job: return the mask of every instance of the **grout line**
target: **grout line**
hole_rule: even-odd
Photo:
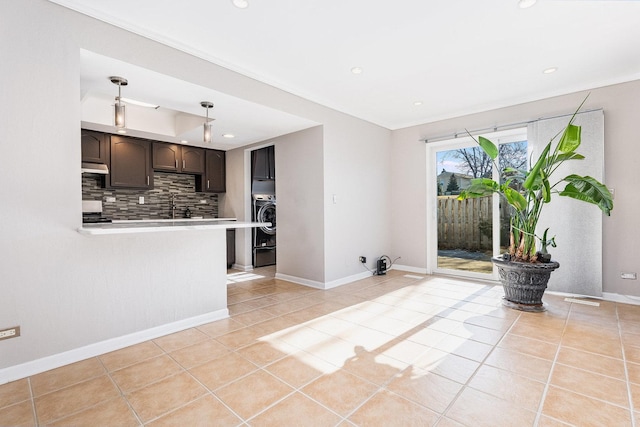
[[[568,326],[569,320],[574,305],[571,304],[565,318],[564,323],[563,330],[559,340],[552,364],[545,384],[536,415],[534,422],[534,426],[538,426],[541,418],[543,409],[551,383],[551,381],[562,345],[562,340]]]
[[[31,382],[31,377],[28,377],[27,380],[28,384],[31,403],[33,416],[34,421],[36,426],[38,426],[39,422],[36,409],[35,399],[33,389]]]
[[[632,427],[636,427],[635,410],[633,402],[633,398],[630,380],[628,370],[628,364],[626,356],[625,349],[624,341],[622,335],[622,330],[618,308],[618,303],[615,303],[616,311],[616,317],[618,328],[618,332],[621,348],[622,357],[627,389],[628,400]]]
[[[522,315],[520,312],[511,325],[503,334],[500,340],[495,344],[490,352],[486,355],[473,372],[462,386],[461,388],[444,410],[441,415],[441,418],[444,418],[455,403],[459,398],[464,391],[469,387],[469,384],[481,367],[485,366],[486,361],[513,328]],[[451,335],[451,332],[446,334]],[[498,399],[504,400],[502,399],[498,397]],[[449,354],[453,353],[447,352]]]
[[[116,388],[121,396],[124,400],[138,422],[140,426],[144,425],[140,416],[135,409],[131,404],[126,394],[115,380],[113,379],[111,371],[108,370],[100,358],[96,356],[97,361],[104,367],[106,374],[112,383]],[[148,358],[143,360],[149,360]],[[114,373],[118,371],[113,371]],[[129,365],[132,366],[134,365]],[[167,378],[169,377],[164,377]]]
[[[241,421],[240,425],[244,424],[247,421],[237,413],[230,407],[220,398],[216,395],[214,391],[207,386],[202,382],[193,374],[187,369],[186,369],[179,364],[191,378],[195,381],[206,390],[208,394],[215,398],[217,400],[233,414],[238,417]],[[221,388],[241,378],[245,377],[250,374],[246,374],[218,388]],[[165,413],[161,417],[166,415],[169,413]],[[201,395],[198,399],[203,397]],[[187,404],[194,403],[190,402]],[[185,406],[184,404],[181,408]],[[252,371],[252,373],[256,371]]]

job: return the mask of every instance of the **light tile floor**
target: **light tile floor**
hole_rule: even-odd
[[[274,279],[272,268],[247,273],[230,271],[228,290],[230,318],[180,332],[0,386],[0,425],[166,426],[171,425],[340,426],[365,425],[398,426],[626,426],[640,422],[640,310],[640,306],[601,302],[599,307],[567,302],[561,296],[545,295],[548,311],[542,314],[523,313],[501,307],[502,288],[444,277],[418,277],[394,271],[324,292]]]

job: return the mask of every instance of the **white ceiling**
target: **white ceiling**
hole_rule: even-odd
[[[190,145],[227,150],[315,126],[315,122],[222,93],[86,50],[82,50],[80,58],[81,69],[82,113],[82,127],[107,132],[114,132],[113,119],[113,106],[119,88],[110,81],[109,76],[120,76],[128,79],[128,85],[121,87],[122,97],[159,105],[157,109],[141,107],[126,102],[127,134],[164,141],[186,143]],[[200,105],[200,101],[211,101],[215,106],[209,110],[209,117],[212,121],[212,143],[203,143],[203,125],[207,111]],[[223,138],[222,134],[234,134],[234,139]]]
[[[391,129],[409,126],[640,78],[640,1],[584,0],[539,0],[532,8],[520,9],[516,0],[341,0],[249,0],[249,8],[238,9],[228,0],[191,0],[184,2],[169,0],[50,0],[57,3],[182,50],[324,105]],[[352,67],[361,67],[364,71],[357,76],[351,72]],[[555,73],[543,74],[548,67],[558,67]],[[222,114],[222,108],[216,108],[216,114]]]

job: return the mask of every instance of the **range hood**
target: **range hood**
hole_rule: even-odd
[[[105,175],[109,173],[109,169],[108,169],[107,165],[98,163],[84,162],[82,162],[81,167],[81,172],[84,173],[102,174]]]

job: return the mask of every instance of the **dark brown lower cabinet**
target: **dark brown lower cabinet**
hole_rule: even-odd
[[[231,268],[235,261],[235,229],[226,229],[227,255],[227,268]]]

